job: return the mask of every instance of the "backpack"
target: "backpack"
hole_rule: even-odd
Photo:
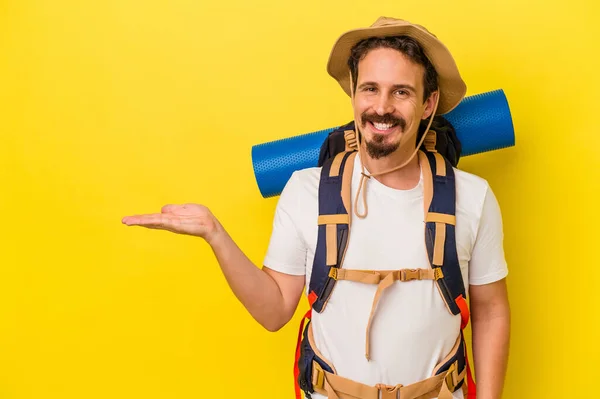
[[[469,321],[469,311],[466,299],[466,292],[457,255],[455,236],[455,205],[456,199],[454,169],[460,159],[461,145],[451,124],[441,116],[436,116],[418,153],[423,172],[425,201],[424,214],[424,240],[431,269],[404,269],[387,273],[347,270],[342,267],[350,232],[351,216],[350,208],[351,202],[350,185],[354,160],[357,153],[357,142],[354,131],[354,122],[341,126],[330,133],[321,146],[319,160],[321,171],[319,190],[318,238],[308,292],[309,309],[301,321],[296,350],[294,369],[296,398],[301,399],[300,389],[310,398],[310,394],[316,391],[323,393],[327,377],[335,374],[335,369],[314,347],[310,325],[311,311],[323,312],[338,280],[344,279],[379,284],[373,309],[383,289],[397,281],[409,281],[415,279],[429,279],[435,283],[450,313],[461,316],[461,333],[451,354],[436,367],[435,375],[442,377],[451,393],[460,388],[467,390],[469,398],[475,398],[475,386],[471,375],[463,332]],[[426,127],[422,124],[417,140],[421,139]],[[368,333],[366,353],[368,358]],[[372,389],[364,386],[358,390]],[[354,382],[344,382],[348,384],[359,384]],[[468,384],[463,384],[466,376]]]

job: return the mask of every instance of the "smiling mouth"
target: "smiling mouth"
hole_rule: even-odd
[[[391,132],[398,124],[387,123],[383,123],[373,122],[369,121],[368,123],[373,130],[378,133],[382,133],[383,134]]]

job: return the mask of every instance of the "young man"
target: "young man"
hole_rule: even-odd
[[[347,32],[335,43],[327,69],[352,99],[358,147],[343,166],[350,194],[344,203],[351,227],[341,262],[327,260],[327,265],[335,264],[340,272],[328,275],[336,281],[327,298],[319,302],[311,288],[311,277],[317,262],[319,235],[321,221],[319,194],[322,167],[295,171],[282,192],[276,209],[271,240],[262,269],[255,266],[241,251],[209,209],[198,204],[166,205],[159,214],[124,217],[124,223],[203,237],[212,248],[231,289],[256,320],[270,331],[277,331],[292,318],[304,289],[312,304],[319,303],[318,311],[313,312],[300,352],[298,377],[304,390],[314,398],[400,398],[404,399],[463,398],[468,385],[470,398],[474,396],[473,386],[465,381],[468,374],[461,331],[470,312],[473,334],[473,353],[478,399],[497,399],[501,397],[508,353],[510,315],[505,282],[507,267],[504,257],[502,223],[498,204],[486,180],[452,168],[456,191],[455,216],[436,220],[436,230],[451,223],[456,244],[457,272],[471,301],[468,311],[463,303],[450,304],[437,284],[446,265],[434,273],[424,238],[424,201],[432,201],[428,158],[418,151],[425,137],[417,142],[420,122],[448,112],[458,105],[467,91],[451,55],[442,43],[424,28],[401,20],[381,17],[370,27]],[[328,251],[338,242],[327,239]]]

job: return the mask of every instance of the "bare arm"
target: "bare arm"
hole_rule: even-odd
[[[304,276],[289,275],[277,272],[265,267],[259,269],[248,259],[227,233],[223,230],[210,243],[213,251],[221,267],[223,273],[234,294],[257,321],[269,331],[276,331],[283,327],[292,317],[296,309],[301,296],[304,285]]]
[[[505,279],[489,284],[477,286],[470,285],[470,296],[472,320],[474,368],[476,374],[478,399],[501,399],[507,367],[510,336],[510,312]]]
[[[277,331],[291,319],[297,307],[304,285],[304,276],[289,275],[276,272],[266,268],[258,268],[241,250],[213,214],[204,206],[196,204],[186,204],[184,205],[167,205],[162,208],[161,213],[129,216],[123,218],[122,222],[130,227],[135,225],[153,229],[167,230],[176,233],[201,237],[210,245],[224,275],[233,293],[255,319],[269,331]]]

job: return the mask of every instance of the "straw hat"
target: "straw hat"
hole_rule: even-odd
[[[426,55],[438,73],[438,81],[440,92],[439,104],[436,114],[441,115],[449,112],[461,102],[466,92],[466,85],[461,77],[457,66],[451,54],[444,44],[425,28],[404,20],[386,17],[380,17],[370,27],[351,30],[343,34],[336,42],[331,52],[327,66],[328,73],[337,80],[343,89],[349,96],[351,95],[350,86],[349,68],[347,63],[350,56],[352,47],[360,41],[367,38],[405,35],[414,38],[422,47]]]

